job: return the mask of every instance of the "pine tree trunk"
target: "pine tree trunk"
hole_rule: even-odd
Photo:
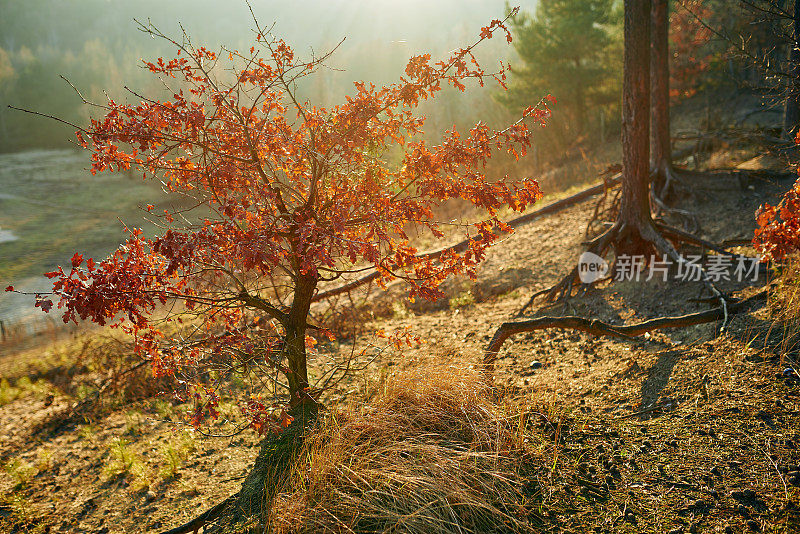
[[[573,133],[576,137],[585,133],[587,128],[587,123],[586,98],[584,89],[581,84],[576,84],[575,89],[575,121]]]
[[[653,228],[650,210],[649,193],[649,179],[650,71],[650,23],[651,17],[649,0],[626,0],[624,8],[624,57],[622,125],[623,171],[622,194],[618,224],[621,229],[616,244],[617,255],[647,255],[653,247],[644,235],[648,236]]]
[[[793,42],[790,43],[789,62],[788,72],[791,74],[787,97],[785,103],[783,132],[785,136],[793,138],[797,133],[798,124],[800,124],[800,0],[795,0],[793,14]]]
[[[652,102],[651,145],[651,165],[657,174],[657,182],[663,182],[671,162],[670,118],[669,99],[668,18],[668,0],[652,0],[651,33],[652,42],[651,53],[651,94]]]

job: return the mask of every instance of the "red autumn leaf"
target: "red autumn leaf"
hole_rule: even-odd
[[[46,298],[42,298],[37,296],[35,303],[35,307],[40,307],[44,312],[48,313],[52,307],[53,303],[50,299]]]
[[[293,417],[286,412],[285,411],[281,411],[280,418],[280,426],[284,428],[287,428],[291,423],[294,419]]]
[[[83,255],[78,253],[75,253],[71,259],[71,263],[73,268],[77,268],[82,263],[83,259]]]

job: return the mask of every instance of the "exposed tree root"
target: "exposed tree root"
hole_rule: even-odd
[[[683,221],[683,225],[687,232],[694,233],[698,231],[700,227],[698,218],[693,212],[669,205],[668,198],[673,195],[679,189],[689,191],[689,189],[677,175],[671,165],[667,165],[662,171],[655,170],[651,175],[651,182],[650,195],[651,203],[656,207],[656,216],[670,215],[675,216]]]
[[[685,243],[732,257],[737,257],[739,256],[726,250],[724,246],[703,239],[689,232],[684,231],[658,221],[654,221],[656,228],[662,235],[675,243]]]
[[[678,328],[717,321],[725,321],[731,316],[749,311],[755,306],[761,307],[766,302],[767,294],[766,289],[746,299],[734,302],[705,311],[679,316],[658,318],[631,325],[611,325],[596,319],[588,319],[576,316],[554,317],[541,317],[529,320],[503,323],[496,331],[484,353],[483,366],[484,375],[490,382],[494,372],[494,362],[504,342],[515,334],[551,328],[572,329],[584,331],[595,335],[628,338],[635,337],[654,330],[670,328]]]
[[[594,236],[599,235],[608,228],[611,224],[606,221],[616,220],[618,216],[621,196],[621,187],[612,188],[611,184],[607,184],[608,186],[604,189],[603,194],[598,200],[595,206],[592,216],[587,224],[584,235],[587,240]],[[599,231],[594,230],[599,226]]]
[[[516,316],[521,316],[534,302],[540,295],[547,295],[545,300],[551,302],[561,300],[570,296],[576,282],[580,284],[578,266],[575,266],[562,280],[550,288],[535,293],[521,309]],[[620,226],[616,225],[596,237],[587,243],[586,251],[594,253],[598,256],[603,257],[609,246],[620,231]]]
[[[676,173],[675,169],[670,164],[661,171],[657,168],[651,170],[650,177],[651,182],[650,195],[651,205],[655,205],[656,211],[655,216],[668,215],[674,215],[683,220],[685,230],[693,234],[699,230],[699,222],[695,214],[690,211],[670,206],[667,199],[679,188],[689,192],[689,187],[685,185],[683,181]],[[621,188],[616,188],[613,195],[609,195],[610,186],[598,201],[596,205],[592,216],[587,224],[585,234],[587,238],[600,233],[594,231],[598,225],[604,227],[611,224],[603,221],[615,221],[618,217],[620,204]]]
[[[685,234],[696,234],[699,230],[699,222],[696,215],[691,211],[671,206],[669,201],[679,194],[691,193],[691,188],[687,181],[704,178],[723,177],[731,177],[736,178],[739,184],[749,183],[753,178],[764,179],[777,179],[796,178],[796,174],[789,171],[755,170],[745,169],[721,169],[706,171],[699,171],[676,167],[671,164],[663,164],[659,167],[651,169],[651,186],[650,195],[651,203],[655,208],[655,216],[672,215],[683,221]],[[606,225],[603,220],[616,220],[619,208],[619,188],[612,197],[606,190],[598,202],[586,229],[587,238],[594,233],[595,227]],[[606,207],[606,201],[611,197],[610,203]]]
[[[642,237],[652,245],[656,252],[679,263],[686,261],[672,244],[684,243],[703,249],[716,252],[734,259],[746,258],[748,257],[728,251],[726,247],[742,245],[747,245],[751,241],[741,240],[730,241],[723,244],[717,244],[699,237],[690,232],[671,226],[659,221],[653,221],[652,231],[645,231]],[[540,296],[545,295],[545,301],[552,302],[559,301],[572,295],[572,290],[578,285],[584,291],[588,289],[588,285],[580,283],[577,265],[568,274],[552,287],[535,292],[521,309],[517,312],[516,317],[521,317],[525,312]],[[610,245],[615,241],[619,239],[622,228],[617,224],[593,239],[584,243],[587,251],[602,257],[607,253]],[[587,232],[592,224],[597,222],[600,204],[599,202],[594,216],[587,227]],[[703,281],[713,294],[720,294],[705,278]],[[765,272],[770,268],[768,263],[759,264],[759,272]]]
[[[671,197],[680,192],[689,192],[691,188],[685,183],[685,178],[692,177],[687,170],[675,168],[671,163],[663,162],[651,170],[651,198],[655,198],[667,204]]]
[[[242,531],[234,529],[254,521],[259,524],[258,532],[269,530],[261,522],[267,514],[275,490],[288,474],[291,465],[301,448],[306,430],[317,421],[318,405],[314,403],[299,403],[289,412],[294,419],[291,424],[278,435],[269,435],[262,441],[260,450],[253,467],[238,493],[231,496],[184,524],[161,533],[162,534],[185,534],[192,531],[196,534],[202,527],[204,532],[213,532]]]
[[[626,228],[618,223],[597,237],[587,243],[585,250],[603,258],[608,252],[610,247],[632,237],[635,240],[643,241],[655,252],[679,264],[687,263],[686,259],[677,251],[673,243],[685,243],[722,254],[737,259],[747,257],[729,252],[722,246],[706,240],[684,231],[659,222],[645,225],[641,231],[635,231]],[[544,295],[545,301],[552,302],[559,301],[572,296],[572,291],[578,284],[584,292],[590,285],[580,283],[578,269],[576,265],[568,274],[552,287],[534,293],[523,307],[517,312],[516,317],[522,316],[529,307],[533,305],[537,298]],[[708,279],[701,269],[700,279],[709,290],[720,302],[722,307],[725,308],[725,300],[722,294]],[[765,264],[758,269],[765,270],[769,267]]]

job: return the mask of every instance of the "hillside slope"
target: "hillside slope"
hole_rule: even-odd
[[[800,532],[800,448],[800,377],[785,368],[797,368],[797,317],[783,312],[797,309],[797,278],[775,290],[771,305],[754,315],[735,319],[728,331],[716,337],[713,325],[660,333],[634,340],[610,340],[574,332],[546,331],[511,339],[501,351],[496,380],[509,421],[520,421],[519,438],[536,452],[517,512],[527,526],[497,527],[501,531],[594,532]],[[30,350],[0,357],[0,458],[6,469],[0,480],[0,529],[10,532],[153,532],[179,524],[236,491],[255,454],[257,439],[250,434],[205,440],[175,422],[182,408],[150,385],[146,373],[126,376],[101,408],[82,411],[92,377],[97,377],[100,347],[109,356],[124,354],[125,346],[99,337],[46,349]],[[467,367],[476,365],[494,328],[514,315],[533,292],[555,282],[575,261],[594,202],[587,202],[519,229],[491,251],[476,285],[451,283],[449,299],[430,305],[403,303],[395,289],[367,297],[359,311],[370,318],[354,339],[323,345],[313,366],[318,372],[328,356],[374,341],[372,331],[410,327],[427,342],[399,353],[383,352],[364,372],[339,385],[324,398],[331,411],[346,409],[349,401],[380,403],[386,376],[444,365]],[[574,314],[619,323],[703,309],[698,282],[609,283],[562,304],[533,310],[538,314]],[[692,197],[680,201],[699,215],[704,236],[715,241],[752,236],[754,211],[761,202],[774,199],[789,183],[744,183],[722,176],[692,183]],[[748,295],[764,283],[725,284],[725,289]]]

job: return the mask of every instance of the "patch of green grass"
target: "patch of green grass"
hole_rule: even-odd
[[[31,512],[31,506],[27,498],[23,495],[17,492],[15,492],[4,497],[0,502],[5,503],[11,511],[11,513],[17,523],[27,524],[31,523],[33,519],[33,515]]]
[[[146,467],[137,454],[132,449],[129,442],[123,438],[117,438],[112,443],[109,451],[110,459],[104,470],[108,477],[123,476],[128,480],[132,490],[136,491],[149,486],[150,484]]]
[[[0,406],[4,406],[16,400],[19,396],[20,390],[17,388],[11,385],[9,381],[5,378],[0,380]]]
[[[13,458],[5,464],[4,469],[7,475],[13,482],[15,489],[20,489],[26,487],[31,479],[37,472],[36,468],[24,461],[17,458]]]
[[[166,421],[172,421],[175,414],[175,410],[173,404],[167,400],[161,399],[154,399],[150,405],[151,410],[158,415],[159,418]]]
[[[75,392],[75,396],[77,400],[82,401],[94,395],[96,391],[96,388],[88,384],[81,383],[76,387]]]
[[[110,450],[111,461],[107,467],[109,473],[122,473],[129,472],[138,459],[135,453],[130,450],[129,442],[123,438],[117,438],[112,442]]]
[[[109,450],[110,460],[104,469],[106,476],[110,478],[121,476],[125,477],[133,491],[137,491],[150,486],[150,478],[146,466],[132,448],[129,442],[123,438],[117,438],[112,443]]]
[[[162,448],[162,453],[164,460],[164,464],[161,470],[161,474],[166,478],[175,478],[178,474],[181,467],[191,453],[195,451],[197,446],[194,436],[187,432],[180,433],[180,435],[166,443]]]
[[[500,295],[499,298],[508,299],[515,299],[520,297],[521,295],[521,290],[518,288],[507,293]]]
[[[41,472],[49,470],[52,466],[53,450],[48,447],[41,447],[37,452],[35,466],[36,472]]]
[[[454,297],[450,298],[449,303],[450,309],[455,309],[470,306],[475,304],[475,298],[473,294],[470,290],[467,290]]]
[[[132,411],[126,412],[126,421],[124,434],[134,436],[138,436],[141,432],[141,416],[138,412]]]
[[[96,438],[97,434],[97,429],[94,425],[90,424],[82,425],[78,430],[78,436],[82,439],[90,442],[94,442]]]
[[[6,378],[0,379],[0,406],[6,405],[18,399],[31,394],[35,394],[43,398],[51,392],[45,381],[41,380],[32,381],[28,376],[22,376],[12,385],[10,381]]]
[[[398,319],[403,319],[409,317],[411,314],[404,304],[400,301],[396,301],[392,303],[392,310],[393,318]]]

